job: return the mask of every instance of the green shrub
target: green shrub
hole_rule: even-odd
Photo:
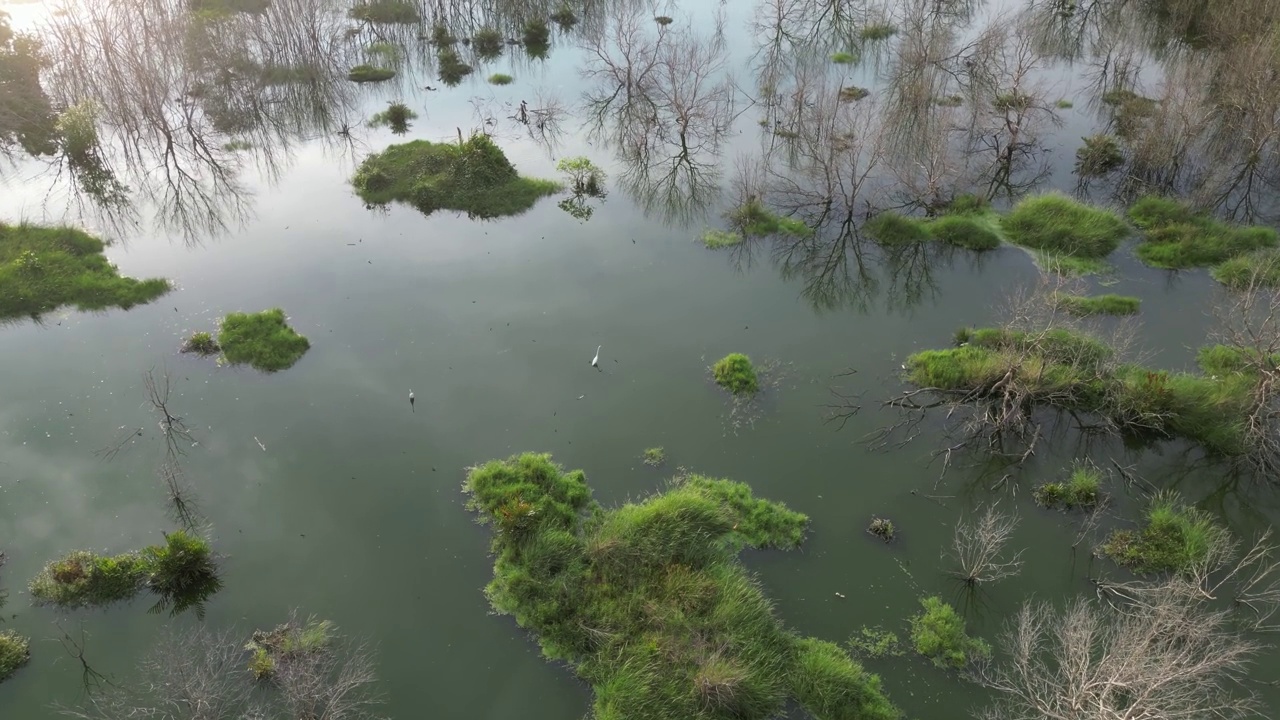
[[[937,667],[962,669],[971,664],[991,658],[991,650],[988,644],[980,638],[972,638],[966,633],[964,620],[955,612],[954,608],[936,596],[921,598],[923,612],[911,618],[911,639],[917,653],[930,659]]]
[[[975,194],[962,194],[953,197],[944,207],[945,214],[949,216],[975,214],[986,213],[990,208],[990,202],[987,197]]]
[[[838,52],[831,55],[831,62],[838,64],[851,64],[856,63],[858,59],[856,55],[848,52]]]
[[[666,460],[666,454],[664,448],[660,447],[647,448],[643,453],[643,462],[647,465],[655,467],[663,465]]]
[[[1122,165],[1124,161],[1124,156],[1117,141],[1111,136],[1100,134],[1082,138],[1084,145],[1077,149],[1076,154],[1075,173],[1083,178],[1091,178],[1104,176]]]
[[[743,236],[737,232],[712,229],[705,230],[700,239],[704,246],[710,249],[720,249],[737,245],[743,242]]]
[[[248,364],[254,368],[266,372],[276,372],[293,366],[310,348],[309,341],[290,327],[282,309],[277,308],[253,314],[231,313],[224,318],[219,335],[219,341],[227,361],[232,364]]]
[[[1106,294],[1095,296],[1082,296],[1059,294],[1054,297],[1055,304],[1070,314],[1078,316],[1109,315],[1132,315],[1138,313],[1140,308],[1140,299],[1135,297],[1112,294]]]
[[[748,356],[740,353],[731,353],[715,363],[712,369],[715,382],[735,395],[746,394],[754,394],[758,389],[758,379],[754,368]]]
[[[1002,219],[1002,227],[1006,235],[1012,242],[1025,247],[1071,256],[1087,258],[1101,258],[1111,253],[1129,233],[1128,225],[1115,213],[1086,206],[1060,194],[1047,194],[1023,199]]]
[[[408,203],[428,215],[440,209],[458,210],[474,218],[492,218],[519,214],[529,209],[539,199],[560,189],[559,185],[551,181],[521,178],[502,152],[487,135],[477,134],[461,144],[428,142],[420,140],[390,146],[381,153],[369,156],[360,165],[352,182],[361,199],[372,206],[396,201]]]
[[[210,355],[219,353],[222,349],[210,333],[206,332],[196,332],[189,338],[185,342],[182,348],[182,352],[189,353],[194,353],[202,355]]]
[[[472,40],[472,46],[480,58],[491,61],[501,55],[504,45],[504,38],[501,32],[491,27],[484,27],[477,31]]]
[[[693,475],[677,478],[665,492],[609,510],[593,502],[582,471],[566,472],[545,455],[527,454],[473,468],[464,483],[469,508],[493,529],[494,576],[485,593],[496,613],[513,615],[519,625],[533,634],[547,659],[568,663],[594,690],[594,718],[734,718],[758,720],[780,716],[790,697],[816,717],[856,720],[891,720],[898,716],[881,691],[878,678],[866,672],[837,646],[798,636],[783,627],[757,581],[741,565],[736,555],[743,546],[793,548],[801,542],[808,518],[781,505],[753,497],[746,485]]]
[[[896,535],[896,527],[892,521],[886,518],[873,517],[866,531],[872,535],[880,538],[886,542],[891,542]]]
[[[126,309],[152,301],[170,291],[171,285],[163,279],[138,280],[120,276],[116,267],[107,261],[103,253],[105,246],[102,241],[81,231],[64,227],[41,227],[29,225],[6,225],[0,222],[0,322],[28,316],[35,318],[63,306],[71,305],[80,310],[103,310],[114,307]]]
[[[892,211],[886,211],[878,214],[864,224],[863,229],[880,244],[888,246],[899,246],[928,241],[932,238],[927,224],[923,221],[902,215]]]
[[[218,573],[218,568],[209,543],[204,539],[181,530],[167,533],[165,544],[144,548],[141,557],[146,574],[146,587],[159,597],[153,610],[160,613],[168,609],[174,616],[193,608],[197,617],[202,618],[204,614],[204,603],[221,589],[222,583]]]
[[[0,684],[5,681],[28,662],[30,657],[28,639],[19,635],[12,631],[0,631]]]
[[[933,238],[952,245],[975,251],[993,250],[1001,245],[1000,236],[985,217],[966,214],[953,214],[940,217],[927,223],[927,231]]]
[[[1269,248],[1230,258],[1213,269],[1211,276],[1231,289],[1245,289],[1251,286],[1270,288],[1280,287],[1280,249]]]
[[[515,79],[510,75],[502,73],[494,73],[489,77],[488,82],[494,85],[506,85],[511,84]]]
[[[546,22],[539,18],[527,20],[522,29],[522,41],[526,48],[534,48],[530,54],[541,55],[549,45],[550,37],[550,31]]]
[[[583,156],[561,158],[557,163],[556,170],[568,176],[570,189],[575,194],[600,197],[605,194],[604,185],[606,178],[605,172],[588,158]]]
[[[886,23],[869,23],[860,30],[859,34],[862,39],[870,41],[875,41],[887,39],[896,34],[898,30],[894,25]]]
[[[88,551],[74,551],[63,557],[47,564],[28,586],[35,605],[54,605],[64,609],[102,606],[131,599],[141,591],[146,575],[146,569],[138,554],[128,553],[112,557],[100,556]]]
[[[403,103],[390,103],[386,110],[375,114],[370,119],[368,124],[372,127],[388,127],[396,134],[403,134],[409,130],[410,121],[417,118],[418,114]]]
[[[1193,507],[1185,505],[1175,493],[1161,493],[1153,499],[1145,515],[1145,525],[1138,530],[1118,530],[1113,532],[1099,549],[1103,555],[1138,574],[1187,573],[1207,558],[1211,549],[1225,540],[1226,531],[1207,514]]]
[[[415,5],[405,0],[373,0],[353,6],[348,12],[349,17],[356,20],[385,24],[418,24],[421,20],[421,16]]]
[[[351,68],[348,74],[348,79],[353,82],[359,83],[382,82],[395,77],[396,71],[387,68],[377,67],[366,64],[362,64]]]

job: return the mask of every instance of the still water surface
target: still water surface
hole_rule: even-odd
[[[369,212],[347,183],[360,156],[400,140],[386,131],[360,131],[360,150],[343,154],[321,139],[301,140],[275,178],[244,168],[252,217],[195,242],[146,222],[108,252],[125,275],[170,277],[177,291],[148,306],[93,315],[68,312],[0,329],[0,545],[11,559],[3,571],[13,628],[34,638],[32,664],[0,688],[3,717],[39,719],[81,697],[81,668],[58,644],[63,631],[87,637],[86,660],[116,682],[127,682],[133,665],[171,621],[146,613],[145,603],[67,615],[29,607],[23,586],[47,560],[77,547],[116,552],[156,542],[170,525],[156,471],[164,452],[141,388],[144,370],[166,368],[176,381],[172,406],[194,431],[184,462],[225,563],[225,588],[207,607],[210,626],[273,627],[293,608],[327,618],[376,645],[389,717],[560,718],[583,716],[589,696],[565,669],[548,664],[510,619],[491,617],[480,589],[490,576],[486,534],[463,509],[460,484],[468,465],[528,450],[548,451],[567,467],[584,469],[597,498],[611,504],[658,489],[673,465],[738,480],[811,516],[813,528],[802,551],[748,556],[786,621],[798,630],[840,642],[864,624],[902,629],[920,594],[937,593],[965,607],[973,631],[988,637],[1027,598],[1058,599],[1091,592],[1088,550],[1070,551],[1077,532],[1067,516],[1034,509],[1028,489],[1061,473],[1083,448],[1070,433],[1055,438],[1019,473],[1016,493],[979,468],[956,466],[941,484],[929,454],[945,441],[936,426],[899,451],[872,452],[857,440],[893,419],[878,404],[902,388],[894,373],[907,353],[947,343],[955,327],[991,321],[1010,290],[1039,276],[1030,258],[1018,249],[931,257],[925,283],[907,281],[868,250],[864,262],[878,284],[857,302],[815,308],[805,294],[813,276],[782,273],[768,247],[730,254],[705,250],[694,239],[726,206],[734,157],[760,152],[761,134],[752,109],[744,109],[715,157],[725,197],[681,223],[616,187],[588,222],[577,222],[548,199],[519,217],[481,223],[444,212],[426,218],[406,206]],[[360,91],[364,116],[401,97],[421,113],[407,137],[443,140],[477,124],[477,104],[509,108],[541,89],[575,102],[591,84],[579,74],[585,53],[558,37],[547,62],[498,60],[456,88],[422,91],[430,75]],[[1212,281],[1201,271],[1172,278],[1122,257],[1108,290],[1143,298],[1140,340],[1159,366],[1185,368],[1205,336]],[[296,367],[268,376],[176,354],[181,339],[229,312],[282,306],[313,347]],[[972,601],[946,576],[939,556],[962,512],[995,498],[1024,515],[1017,541],[1027,549],[1025,572]],[[1245,532],[1279,518],[1272,494],[1250,486],[1223,488],[1225,472],[1171,446],[1141,453],[1088,446],[1100,464],[1112,456],[1211,504]],[[913,658],[867,662],[909,717],[951,718],[984,701],[982,692]],[[725,396],[709,380],[708,365],[732,351],[779,363],[779,386],[767,394],[754,425],[735,428]],[[505,120],[497,136],[521,174],[554,178],[554,159],[583,153],[616,178],[627,171],[612,150],[571,123],[557,153],[531,142]],[[0,218],[62,219],[64,205],[44,200],[50,181],[29,163],[6,174]],[[753,52],[752,7],[727,5],[728,67],[748,82]],[[1044,137],[1054,164],[1050,183],[1070,189],[1070,157],[1090,118],[1068,110],[1064,127]],[[841,430],[827,421],[836,388],[865,406]],[[872,514],[893,518],[901,540],[886,548],[862,532]],[[129,449],[107,462],[94,455],[131,426],[145,429]],[[666,11],[682,23],[705,26],[717,7],[703,3]],[[670,457],[667,471],[643,466],[640,451],[660,444]],[[519,78],[510,88],[492,88],[482,77],[504,70]],[[1258,679],[1271,681],[1280,668],[1273,655],[1260,663]],[[16,18],[38,20],[41,5],[6,7]],[[1052,76],[1069,98],[1074,77],[1065,70]],[[597,345],[603,345],[599,373],[588,365]]]

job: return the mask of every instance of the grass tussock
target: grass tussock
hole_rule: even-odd
[[[886,211],[878,214],[864,224],[863,228],[876,242],[886,246],[895,247],[930,241],[932,237],[926,222],[891,211]]]
[[[181,352],[198,354],[204,356],[213,355],[221,352],[221,347],[211,333],[202,331],[193,333],[183,344],[181,348]]]
[[[644,450],[642,457],[644,464],[654,467],[658,467],[662,465],[666,462],[666,455],[664,447],[654,447]]]
[[[751,395],[758,391],[759,387],[757,373],[748,356],[741,353],[731,353],[715,363],[712,368],[712,373],[716,383],[735,395]]]
[[[1174,269],[1214,266],[1263,249],[1274,248],[1280,243],[1280,236],[1273,228],[1258,226],[1239,226],[1226,223],[1199,212],[1184,203],[1156,196],[1149,196],[1141,199],[1130,208],[1129,216],[1144,232],[1143,240],[1135,252],[1142,261],[1155,267]]]
[[[727,231],[715,229],[707,229],[703,233],[700,239],[706,248],[711,249],[721,249],[730,247],[743,243],[743,237],[740,233],[733,231]]]
[[[396,76],[396,71],[388,68],[374,66],[367,64],[362,64],[351,68],[348,74],[348,79],[353,82],[360,83],[369,83],[388,81]]]
[[[462,60],[456,51],[450,47],[443,47],[437,50],[437,66],[438,78],[446,85],[452,87],[456,86],[466,77],[474,71],[473,67]]]
[[[1055,304],[1060,308],[1073,315],[1082,317],[1100,315],[1120,316],[1137,314],[1140,310],[1140,298],[1115,294],[1105,294],[1094,296],[1084,296],[1060,294],[1054,297]]]
[[[233,365],[247,365],[264,372],[275,372],[293,367],[311,348],[311,342],[291,328],[285,318],[284,310],[274,308],[257,313],[232,313],[222,319],[222,328],[218,333],[218,340],[225,358]]]
[[[1033,491],[1033,497],[1038,504],[1048,508],[1063,506],[1067,509],[1079,508],[1088,509],[1096,506],[1102,499],[1102,472],[1090,465],[1080,465],[1075,467],[1065,481],[1044,483]]]
[[[7,225],[0,223],[0,322],[25,317],[34,318],[63,306],[73,306],[80,310],[96,311],[116,307],[125,309],[150,302],[170,291],[171,285],[164,279],[139,280],[120,276],[116,268],[103,256],[104,242],[82,231],[65,227],[41,227],[27,224]]]
[[[910,217],[891,211],[886,211],[878,214],[863,225],[864,230],[881,245],[891,247],[902,246],[935,240],[966,249],[977,251],[991,250],[999,247],[1002,241],[994,216],[982,213],[959,212],[947,214],[930,220]]]
[[[1154,498],[1145,514],[1143,526],[1137,530],[1124,529],[1113,532],[1099,548],[1101,554],[1138,574],[1187,573],[1206,559],[1212,547],[1220,542],[1225,531],[1206,513],[1183,503],[1176,494],[1162,493]]]
[[[692,475],[676,479],[666,491],[610,510],[593,502],[582,471],[565,472],[546,455],[528,454],[472,468],[464,484],[469,506],[493,531],[494,577],[485,590],[495,612],[514,616],[519,625],[533,634],[547,659],[566,663],[593,689],[594,718],[732,718],[755,720],[777,717],[792,700],[814,717],[889,720],[899,715],[881,691],[879,678],[867,672],[837,645],[794,634],[782,625],[760,586],[736,558],[742,547],[796,548],[802,540],[809,519],[783,505],[755,498],[744,484]]]
[[[357,170],[352,182],[361,199],[372,205],[381,205],[395,201],[407,203],[427,215],[441,209],[465,212],[471,218],[492,218],[517,215],[526,211],[541,198],[556,192],[560,187],[556,182],[520,177],[497,145],[486,135],[476,134],[462,143],[433,143],[422,140],[392,146],[365,159]]]
[[[1280,248],[1266,248],[1231,258],[1214,268],[1211,273],[1214,278],[1228,287],[1239,290],[1248,288],[1252,285],[1270,288],[1280,287]]]
[[[859,36],[864,40],[871,41],[885,40],[897,34],[899,28],[889,23],[878,22],[880,23],[870,23],[862,27],[859,32]]]
[[[472,39],[472,47],[480,58],[487,60],[493,60],[501,55],[505,44],[505,39],[500,31],[491,27],[483,27],[476,32]]]
[[[1023,199],[1002,219],[1002,229],[1011,242],[1025,247],[1065,256],[1098,259],[1109,255],[1130,232],[1129,227],[1121,217],[1113,212],[1090,207],[1061,194],[1052,193]]]
[[[866,98],[870,95],[870,91],[866,88],[855,86],[845,86],[840,89],[838,97],[841,102],[856,102]]]
[[[1093,178],[1105,176],[1121,166],[1124,162],[1124,157],[1119,144],[1115,138],[1105,134],[1097,134],[1082,138],[1084,144],[1076,151],[1075,173],[1082,178]]]
[[[562,31],[567,31],[576,26],[579,20],[575,12],[569,6],[563,6],[551,14],[550,19],[560,27]]]
[[[373,0],[366,2],[362,2],[350,8],[347,15],[351,18],[360,21],[382,24],[418,24],[423,18],[415,5],[405,0]]]
[[[408,131],[411,121],[418,118],[418,114],[403,103],[395,102],[389,104],[386,110],[374,114],[369,121],[370,127],[388,127],[394,134],[403,134]]]
[[[249,670],[257,680],[270,680],[281,664],[301,659],[326,651],[332,644],[335,634],[335,625],[330,621],[311,617],[302,623],[291,621],[280,625],[270,631],[256,630],[244,648],[250,652]]]
[[[487,79],[490,84],[502,86],[511,84],[514,80],[514,77],[508,74],[500,73],[494,73]]]
[[[759,200],[753,198],[729,212],[727,217],[731,226],[742,235],[748,237],[761,237],[777,235],[792,237],[809,237],[813,231],[800,220],[779,215],[771,211]]]
[[[858,57],[853,53],[841,51],[843,52],[837,52],[831,55],[831,61],[836,64],[840,64],[844,65],[853,64],[858,61]]]
[[[28,639],[10,630],[0,631],[0,684],[5,681],[22,667],[28,663],[30,656]]]
[[[958,615],[953,607],[936,596],[921,598],[922,612],[910,618],[910,638],[917,653],[931,660],[934,665],[943,668],[963,669],[973,663],[988,659],[991,655],[991,647],[980,638],[972,638],[966,633],[964,619]]]

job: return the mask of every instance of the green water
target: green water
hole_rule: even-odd
[[[884,263],[872,246],[826,249],[847,264],[848,275],[784,271],[787,248],[758,244],[731,253],[707,251],[694,241],[728,203],[734,158],[761,152],[761,133],[747,101],[711,162],[723,172],[716,201],[686,217],[643,202],[617,182],[630,166],[572,118],[557,153],[533,143],[506,117],[538,88],[553,89],[571,105],[592,83],[578,75],[586,54],[559,34],[545,64],[503,56],[455,89],[417,90],[435,76],[411,69],[401,86],[365,88],[356,100],[364,116],[403,96],[421,115],[407,137],[443,141],[493,115],[498,139],[522,175],[555,177],[553,157],[585,153],[609,172],[611,193],[588,222],[577,222],[548,198],[522,216],[484,223],[442,212],[427,218],[406,207],[366,211],[346,183],[360,157],[399,139],[385,131],[360,130],[357,148],[345,152],[330,139],[295,138],[275,176],[246,161],[247,217],[220,234],[185,234],[146,220],[108,253],[125,275],[169,277],[178,290],[148,306],[99,314],[61,313],[0,328],[0,546],[10,557],[0,576],[10,593],[6,625],[32,637],[32,664],[0,687],[3,717],[41,719],[82,698],[82,667],[58,644],[63,632],[86,639],[85,659],[114,682],[128,683],[134,665],[173,620],[147,614],[145,602],[67,615],[30,607],[24,585],[47,560],[77,547],[116,552],[156,542],[171,524],[157,470],[165,451],[142,387],[145,370],[167,370],[175,381],[171,409],[184,418],[196,441],[182,460],[225,566],[225,589],[209,603],[206,624],[248,630],[278,624],[292,607],[324,617],[376,646],[387,717],[566,718],[586,713],[589,693],[561,666],[547,663],[510,619],[490,616],[481,589],[490,575],[486,533],[463,508],[460,484],[468,465],[528,450],[548,451],[566,467],[584,469],[597,498],[612,504],[658,489],[675,465],[741,481],[813,518],[803,551],[748,555],[787,624],[840,643],[864,624],[902,629],[920,594],[938,593],[964,607],[972,630],[991,639],[1022,601],[1091,594],[1098,567],[1068,515],[1035,509],[1029,489],[1063,474],[1075,457],[1137,465],[1143,476],[1201,500],[1245,534],[1280,518],[1274,494],[1173,444],[1142,452],[1057,432],[1008,484],[1003,473],[958,463],[939,484],[940,466],[930,455],[947,441],[936,421],[900,450],[873,451],[859,440],[896,417],[880,403],[903,389],[895,373],[907,353],[946,344],[957,326],[991,322],[1011,289],[1035,281],[1039,273],[1025,252],[1007,247],[986,255],[927,253],[906,266]],[[1108,290],[1144,299],[1138,340],[1160,367],[1187,368],[1210,323],[1206,310],[1215,285],[1202,270],[1175,276],[1143,268],[1123,251]],[[227,313],[282,306],[313,348],[294,368],[270,376],[177,354],[181,340]],[[1024,518],[1016,537],[1027,561],[1021,574],[969,599],[939,559],[956,521],[970,508],[996,500]],[[909,657],[867,662],[911,718],[958,718],[987,699],[981,689]],[[776,387],[765,394],[752,424],[735,423],[731,404],[710,380],[708,366],[729,351],[776,363]],[[6,170],[0,217],[59,220],[67,208],[34,161]],[[1042,187],[1069,187],[1071,154],[1091,118],[1073,110],[1045,142],[1053,172]],[[728,8],[728,67],[750,83],[753,7]],[[893,518],[901,539],[887,547],[863,532],[872,514]],[[829,421],[835,389],[863,406],[842,428]],[[144,429],[114,460],[94,455],[131,428]],[[699,5],[665,13],[700,27],[715,8]],[[814,287],[849,287],[841,302],[811,303]],[[645,467],[642,450],[665,446],[668,468]],[[1274,681],[1280,662],[1267,654],[1254,677]],[[483,83],[491,72],[510,72],[518,83],[501,89]],[[1121,497],[1103,525],[1121,523],[1133,505]],[[40,5],[7,7],[17,19],[39,20]],[[1075,77],[1068,69],[1054,75],[1068,97]],[[637,5],[634,14],[647,23],[655,9]],[[588,364],[600,344],[600,371]],[[1274,705],[1275,687],[1257,689]]]

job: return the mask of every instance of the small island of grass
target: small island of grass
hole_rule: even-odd
[[[741,235],[747,237],[761,237],[775,235],[794,237],[809,237],[813,231],[801,220],[776,214],[770,210],[758,199],[753,198],[728,212],[727,218],[732,228]]]
[[[1155,497],[1146,512],[1144,526],[1137,530],[1122,529],[1113,532],[1099,548],[1100,553],[1138,574],[1177,573],[1189,572],[1204,560],[1212,547],[1218,544],[1226,531],[1216,524],[1208,514],[1184,504],[1176,494],[1164,493]]]
[[[962,669],[971,664],[991,657],[991,647],[982,639],[969,636],[965,628],[965,623],[952,606],[936,596],[921,598],[923,611],[910,619],[911,629],[910,636],[917,653],[930,659],[936,667]]]
[[[1127,224],[1117,213],[1091,207],[1060,194],[1052,193],[1023,199],[1002,219],[1001,226],[1007,238],[1015,244],[1053,256],[1091,260],[1099,260],[1112,253],[1131,232]]]
[[[404,0],[371,0],[354,5],[349,9],[348,16],[356,20],[381,24],[417,24],[422,20],[421,15],[415,5]]]
[[[504,85],[508,85],[514,82],[514,77],[508,74],[502,73],[495,73],[489,76],[488,83],[501,86]]]
[[[901,716],[882,692],[879,678],[867,672],[840,646],[786,630],[759,584],[737,559],[743,547],[792,549],[801,543],[809,518],[780,504],[754,498],[744,484],[694,475],[677,478],[665,492],[610,510],[593,501],[582,471],[565,472],[546,455],[526,454],[472,468],[464,484],[469,508],[493,529],[494,577],[485,590],[495,612],[510,615],[535,637],[545,658],[566,664],[593,689],[594,718],[730,718],[757,720],[779,717],[791,702],[818,719],[893,720]]]
[[[224,318],[218,337],[225,359],[232,364],[247,364],[258,370],[266,372],[276,372],[293,366],[310,348],[309,340],[289,327],[283,309],[276,308],[254,314],[232,313]]]
[[[731,353],[715,363],[712,369],[715,382],[735,395],[747,395],[754,394],[758,389],[758,379],[755,369],[748,356],[741,353]]]
[[[477,134],[462,143],[434,143],[422,140],[392,146],[365,159],[356,172],[353,184],[361,199],[371,205],[381,205],[396,201],[409,204],[427,215],[441,209],[456,210],[474,218],[493,218],[520,214],[528,210],[539,199],[557,191],[560,186],[552,181],[520,177],[497,145],[487,135]]]
[[[852,64],[857,62],[857,56],[852,53],[843,51],[841,52],[832,53],[831,61],[836,64]]]
[[[29,640],[10,630],[0,631],[0,683],[2,683],[28,662],[30,658],[29,645]]]
[[[1141,302],[1139,298],[1114,294],[1105,294],[1094,296],[1083,296],[1064,294],[1054,296],[1054,303],[1060,308],[1073,315],[1083,317],[1098,315],[1108,315],[1117,316],[1138,314]]]
[[[1094,467],[1085,465],[1076,467],[1065,482],[1052,482],[1044,483],[1033,491],[1033,497],[1037,503],[1047,508],[1053,508],[1063,505],[1068,509],[1077,508],[1087,509],[1096,506],[1102,498],[1101,493],[1102,473]]]
[[[1260,226],[1237,226],[1220,221],[1195,210],[1185,203],[1156,196],[1149,196],[1141,199],[1129,209],[1129,217],[1144,231],[1143,242],[1137,246],[1136,255],[1144,262],[1155,267],[1174,269],[1215,266],[1264,249],[1275,248],[1280,242],[1280,235],[1272,228]]]
[[[976,251],[992,250],[1000,246],[1002,240],[998,228],[998,217],[987,211],[956,210],[932,219],[913,218],[893,211],[881,212],[862,225],[864,230],[881,245],[892,247],[937,240],[954,246]]]
[[[182,345],[181,352],[198,354],[204,356],[212,355],[221,352],[221,347],[211,333],[202,331],[193,333]]]
[[[644,450],[642,457],[644,463],[652,467],[657,467],[663,465],[667,459],[664,447],[654,447]]]
[[[389,80],[395,77],[396,71],[391,69],[364,64],[352,67],[348,74],[348,79],[353,82],[360,83],[364,83],[381,82]]]
[[[139,280],[120,276],[103,254],[104,242],[80,230],[64,227],[41,227],[27,224],[7,225],[0,223],[0,322],[25,317],[34,318],[63,306],[73,306],[80,310],[103,310],[114,307],[126,309],[153,301],[171,290],[169,282],[162,279]]]

